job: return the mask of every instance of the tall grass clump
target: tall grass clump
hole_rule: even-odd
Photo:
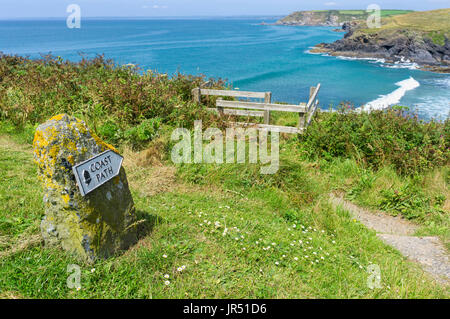
[[[346,158],[354,158],[361,164],[372,168],[376,170],[384,166],[392,166],[400,175],[412,175],[432,168],[450,164],[450,120],[439,122],[434,121],[426,122],[418,119],[417,115],[411,114],[401,107],[394,107],[385,111],[360,112],[347,107],[342,107],[336,112],[319,112],[306,133],[299,137],[303,148],[308,157],[330,160],[337,157]]]

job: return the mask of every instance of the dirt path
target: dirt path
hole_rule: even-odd
[[[427,272],[439,282],[446,285],[450,284],[450,263],[448,253],[438,237],[418,237],[412,236],[419,227],[401,218],[388,215],[381,212],[374,212],[361,208],[346,200],[341,196],[337,196],[331,193],[330,200],[334,207],[341,207],[349,212],[356,219],[369,228],[375,230],[379,238],[389,245],[395,248],[409,259],[420,264],[425,272]]]

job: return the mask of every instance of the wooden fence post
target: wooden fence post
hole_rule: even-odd
[[[264,113],[264,124],[269,124],[270,120],[270,112],[269,110],[265,110]],[[271,102],[272,93],[270,92],[266,92],[265,95],[264,102],[268,104],[272,103]]]
[[[192,89],[192,91],[193,101],[199,104],[201,103],[201,89],[199,88],[196,88]]]
[[[217,109],[220,117],[223,117],[224,113],[224,108],[219,106],[218,105]],[[220,101],[222,100],[224,100],[220,97],[216,99]]]
[[[305,129],[306,116],[309,110],[305,110],[305,112],[303,113],[299,113],[299,121],[298,126],[299,130],[301,128]],[[310,89],[309,100],[310,100],[315,92],[316,88],[317,87],[310,87]]]

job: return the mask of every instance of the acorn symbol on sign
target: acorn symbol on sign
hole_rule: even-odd
[[[88,185],[89,185],[92,180],[90,175],[88,171],[86,170],[83,171],[84,182]]]

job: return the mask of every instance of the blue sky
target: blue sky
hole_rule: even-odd
[[[372,0],[368,1],[360,0],[0,0],[0,18],[37,17],[67,17],[66,9],[69,4],[78,4],[81,8],[83,17],[134,17],[183,16],[225,16],[248,15],[284,15],[297,10],[326,9],[364,9],[370,4],[375,3],[386,9],[402,9],[427,10],[450,7],[450,0],[405,0],[401,1],[383,0]]]

